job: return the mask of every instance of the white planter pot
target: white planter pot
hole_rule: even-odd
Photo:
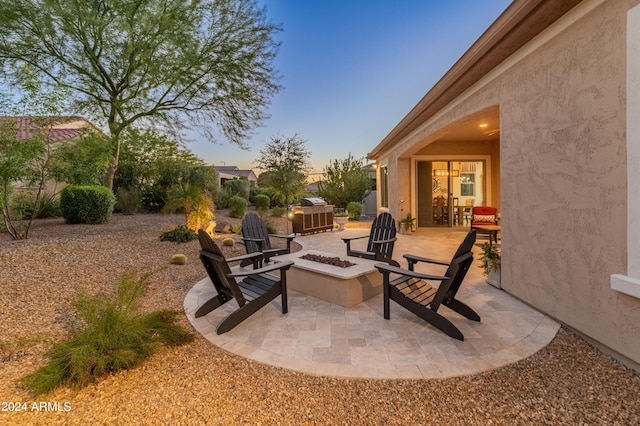
[[[348,217],[334,217],[334,220],[338,226],[338,229],[336,230],[340,231],[344,230],[344,226],[348,221]]]

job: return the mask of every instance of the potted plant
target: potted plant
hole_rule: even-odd
[[[337,224],[338,225],[338,229],[336,230],[340,231],[344,230],[344,225],[348,222],[349,218],[349,214],[345,211],[341,212],[338,212],[334,213],[334,220]]]
[[[406,233],[410,233],[412,230],[413,225],[415,220],[416,219],[412,217],[411,213],[408,213],[406,217],[403,219],[399,221],[398,227],[401,233],[405,234]]]
[[[481,263],[480,267],[484,269],[484,273],[487,277],[487,283],[497,288],[501,288],[501,253],[497,246],[490,243],[485,243],[482,247],[482,254],[480,258]]]

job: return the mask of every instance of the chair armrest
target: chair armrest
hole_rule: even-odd
[[[417,272],[397,267],[384,263],[378,263],[373,266],[377,269],[382,273],[394,273],[400,275],[416,278],[422,279],[443,281],[449,279],[449,277],[441,276],[430,275]]]
[[[370,235],[366,235],[364,236],[355,237],[347,238],[342,238],[342,240],[346,243],[351,241],[352,240],[360,239],[364,238],[368,238],[369,236]]]
[[[273,271],[276,270],[286,270],[290,268],[294,263],[293,261],[285,261],[283,262],[278,262],[268,266],[262,268],[244,271],[238,271],[227,275],[228,278],[235,277],[239,277],[255,275]]]
[[[254,238],[242,237],[240,238],[244,241],[254,242],[259,243],[264,241],[264,239],[260,238]]]
[[[269,234],[270,237],[280,238],[289,240],[290,241],[294,239],[295,237],[295,235],[293,234],[285,235]]]
[[[431,259],[417,256],[409,254],[404,254],[403,256],[409,263],[413,263],[422,262],[435,264],[447,266],[449,265],[449,263],[438,261]]]
[[[254,252],[252,253],[238,256],[231,258],[227,258],[225,259],[227,263],[237,261],[247,260],[258,259],[262,258],[263,256],[262,252]]]
[[[371,243],[375,245],[380,245],[388,243],[394,242],[398,239],[395,237],[394,238],[383,240],[372,240]]]

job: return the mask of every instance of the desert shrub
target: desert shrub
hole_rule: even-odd
[[[36,207],[36,195],[32,193],[27,192],[17,194],[11,197],[9,209],[13,217],[17,219],[47,218],[52,217],[60,217],[61,215],[59,199],[53,195],[45,194],[41,195],[40,200],[39,199],[40,205]]]
[[[35,197],[28,193],[21,193],[13,195],[10,199],[9,208],[11,217],[18,219],[28,219],[32,218],[35,208]]]
[[[229,201],[230,205],[230,209],[229,216],[235,218],[239,218],[243,217],[246,211],[247,205],[247,200],[239,195],[233,195]]]
[[[142,199],[140,191],[134,189],[118,188],[116,195],[116,203],[114,208],[115,210],[124,214],[135,214],[140,208]]]
[[[229,208],[230,204],[230,200],[231,198],[234,194],[230,191],[226,189],[221,191],[220,191],[215,200],[215,205],[217,209],[225,209]]]
[[[278,232],[273,223],[269,220],[265,220],[265,224],[267,229],[267,232],[271,234],[277,234]]]
[[[192,241],[198,239],[198,235],[193,231],[187,227],[183,225],[179,225],[172,230],[162,233],[160,240],[163,241],[170,241],[178,243],[182,243]]]
[[[60,198],[56,196],[47,194],[42,197],[40,203],[40,208],[37,214],[36,218],[42,218],[61,217],[62,215],[60,203]]]
[[[73,304],[85,325],[81,328],[73,331],[67,340],[55,344],[49,353],[49,363],[38,370],[22,379],[22,384],[36,395],[40,395],[49,392],[63,384],[70,384],[76,387],[82,387],[94,382],[101,377],[120,370],[132,368],[139,365],[156,350],[159,345],[177,346],[190,342],[194,337],[175,323],[176,312],[164,310],[143,314],[139,313],[139,302],[147,286],[147,277],[138,277],[136,271],[132,270],[122,275],[119,279],[115,298],[102,295],[94,296],[80,295]]]
[[[224,246],[234,246],[235,242],[236,241],[232,238],[228,237],[223,239],[222,244]]]
[[[115,197],[112,191],[103,186],[67,186],[62,190],[60,200],[62,215],[67,223],[83,223],[96,224],[108,222],[112,214],[115,203]]]
[[[233,195],[238,195],[242,197],[246,200],[249,201],[251,183],[247,179],[243,179],[233,178],[235,179],[227,180],[224,184],[225,190],[230,192]]]
[[[273,217],[280,217],[284,216],[286,209],[283,207],[278,206],[273,208],[271,213]]]
[[[268,210],[270,206],[270,199],[267,195],[261,194],[259,194],[254,197],[254,203],[256,207],[257,211],[264,212]]]
[[[240,235],[242,234],[242,226],[240,225],[235,225],[231,227],[231,231],[235,234]]]
[[[358,202],[350,202],[347,206],[347,211],[349,216],[349,220],[360,220],[360,218],[362,214],[362,204]]]

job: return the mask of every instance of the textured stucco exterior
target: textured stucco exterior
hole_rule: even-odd
[[[409,199],[411,194],[404,176],[416,155],[481,151],[492,157],[492,203],[498,206],[502,216],[502,285],[504,290],[573,328],[628,360],[640,364],[640,299],[611,289],[610,275],[627,272],[627,163],[626,152],[627,70],[627,13],[639,0],[603,0],[582,2],[556,21],[405,136],[376,150],[371,158],[389,163],[389,210],[398,215],[395,196]],[[472,146],[464,142],[437,142],[443,129],[493,107],[499,114],[500,134],[498,143]]]

